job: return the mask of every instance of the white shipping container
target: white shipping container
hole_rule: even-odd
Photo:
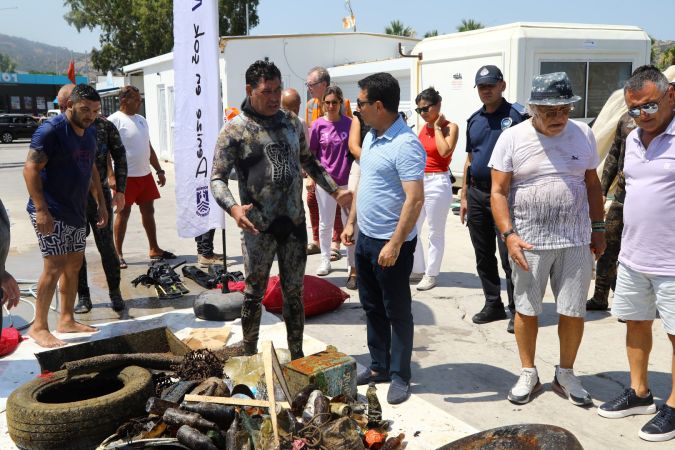
[[[461,178],[466,157],[465,146],[466,122],[470,115],[482,106],[474,85],[475,74],[482,65],[493,64],[502,70],[506,82],[505,99],[525,105],[529,97],[532,78],[537,74],[566,71],[572,82],[574,93],[582,97],[572,114],[572,118],[589,122],[595,118],[612,92],[621,87],[634,69],[641,65],[649,63],[651,42],[646,32],[637,27],[624,26],[546,23],[515,23],[507,25],[461,33],[457,33],[424,39],[413,48],[412,55],[421,55],[416,63],[419,67],[411,69],[411,102],[425,87],[434,86],[443,98],[443,112],[448,119],[458,124],[460,128],[459,140],[451,164],[451,169],[457,178]],[[417,130],[423,123],[417,116]]]

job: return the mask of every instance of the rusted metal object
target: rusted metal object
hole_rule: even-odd
[[[567,430],[558,426],[541,424],[522,424],[495,428],[471,435],[447,444],[438,450],[549,450],[583,450],[582,446],[573,434]]]
[[[327,396],[332,397],[342,394],[354,399],[357,395],[356,380],[356,361],[352,357],[337,351],[332,347],[324,351],[294,360],[284,366],[284,374],[292,395],[294,395],[307,385],[313,384]]]
[[[176,356],[185,356],[191,349],[181,341],[166,327],[160,327],[151,329],[93,341],[42,352],[35,354],[42,371],[56,372],[67,362],[108,354],[160,353],[170,353]]]

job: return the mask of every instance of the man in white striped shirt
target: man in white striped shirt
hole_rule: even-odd
[[[534,364],[539,315],[543,310],[543,299],[547,283],[550,277],[559,317],[560,363],[555,368],[553,388],[578,406],[590,404],[592,399],[572,370],[583,335],[586,296],[591,280],[593,253],[596,259],[603,253],[606,246],[604,238],[605,225],[601,186],[596,171],[598,163],[595,140],[589,127],[583,123],[568,120],[574,104],[582,98],[573,94],[570,81],[564,72],[535,76],[529,103],[533,118],[504,131],[497,142],[488,166],[492,168],[492,182],[491,201],[495,222],[506,244],[511,261],[516,310],[515,333],[521,364],[521,373],[518,381],[508,394],[508,399],[515,404],[527,403],[533,393],[541,388],[538,373]]]

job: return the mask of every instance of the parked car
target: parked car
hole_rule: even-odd
[[[0,114],[0,141],[3,143],[11,143],[13,140],[23,138],[31,138],[33,134],[40,124],[34,117],[28,114]]]

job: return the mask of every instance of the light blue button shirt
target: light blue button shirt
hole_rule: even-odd
[[[426,152],[418,138],[399,116],[392,126],[378,137],[375,130],[371,130],[364,139],[360,161],[361,173],[357,196],[357,221],[360,231],[369,237],[379,239],[390,239],[394,232],[400,219],[401,212],[406,196],[401,182],[423,180],[426,161]],[[407,242],[416,236],[416,226],[406,238]]]

